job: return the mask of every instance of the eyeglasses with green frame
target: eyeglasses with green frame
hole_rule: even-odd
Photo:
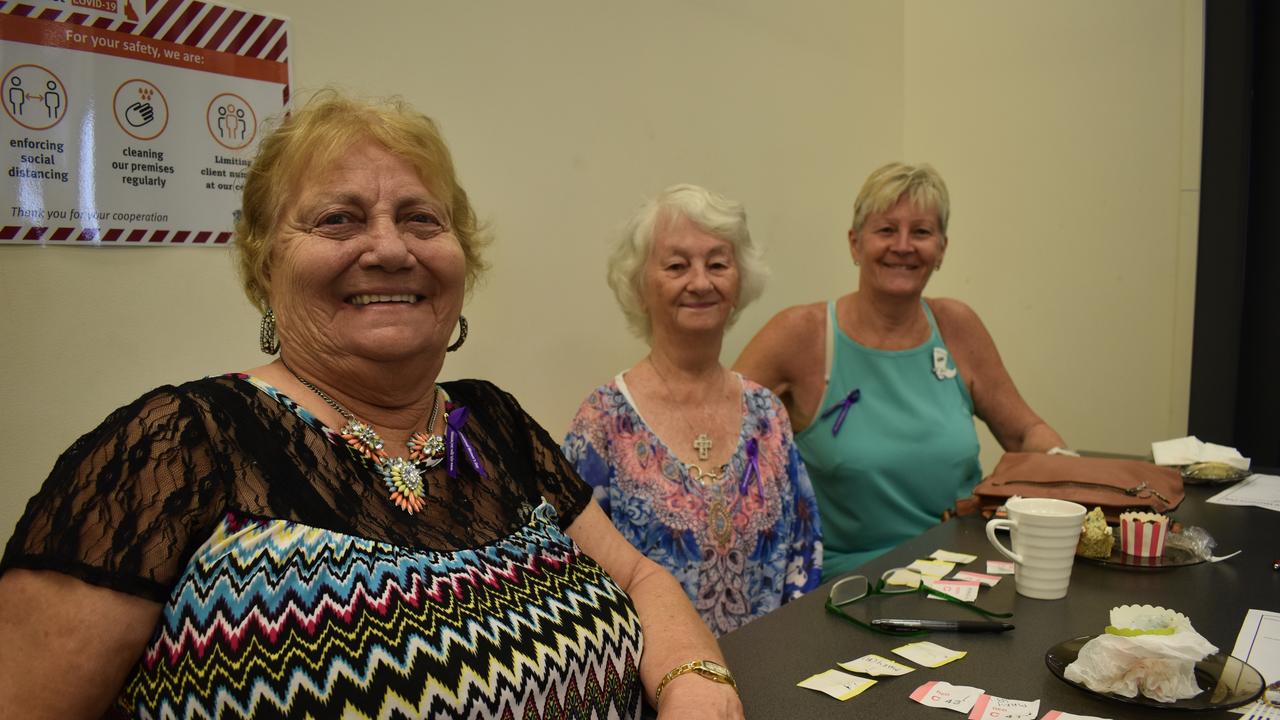
[[[872,595],[884,595],[888,596],[914,594],[937,597],[957,605],[986,618],[1005,618],[1012,617],[1012,613],[997,613],[986,610],[973,603],[964,601],[940,590],[929,587],[922,581],[917,587],[901,586],[888,586],[887,579],[904,568],[894,568],[885,572],[873,586],[867,577],[860,575],[852,575],[840,579],[831,586],[825,604],[826,611],[846,621],[868,630],[883,634],[898,636],[918,636],[928,634],[928,630],[907,630],[901,631],[887,630],[868,624],[849,615],[842,608]]]

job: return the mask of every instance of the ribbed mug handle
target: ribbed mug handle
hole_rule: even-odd
[[[1023,563],[1022,557],[1003,545],[996,537],[996,530],[1000,528],[1012,529],[1017,526],[1013,520],[1000,518],[1002,519],[991,519],[986,525],[986,534],[991,544],[1002,554],[1016,563]]]

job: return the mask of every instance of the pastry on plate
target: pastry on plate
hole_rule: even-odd
[[[1108,558],[1112,554],[1115,538],[1107,523],[1101,507],[1096,507],[1084,517],[1082,532],[1078,542],[1077,553],[1083,557],[1096,558]]]

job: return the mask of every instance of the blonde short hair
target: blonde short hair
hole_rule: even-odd
[[[608,261],[607,279],[633,333],[647,340],[651,339],[651,320],[643,301],[644,268],[657,235],[682,217],[703,231],[727,242],[733,247],[739,278],[738,301],[728,319],[728,326],[735,322],[741,310],[761,295],[769,270],[763,259],[763,249],[751,239],[747,226],[747,215],[741,204],[697,185],[679,184],[667,188],[640,207],[628,222]]]
[[[869,216],[889,210],[905,196],[918,208],[936,210],[941,233],[945,237],[949,220],[949,195],[945,182],[937,171],[929,164],[914,165],[898,162],[892,162],[875,170],[869,175],[855,201],[852,228],[855,234],[859,232]]]
[[[303,106],[280,119],[277,126],[264,137],[247,172],[242,198],[242,211],[236,227],[234,251],[244,292],[259,311],[267,308],[273,238],[288,204],[308,178],[323,170],[354,144],[370,139],[408,162],[416,169],[423,184],[446,207],[448,225],[460,243],[467,264],[466,285],[469,290],[486,266],[479,253],[486,242],[466,193],[458,181],[451,155],[436,123],[398,98],[372,100],[356,99],[333,89],[319,91]]]

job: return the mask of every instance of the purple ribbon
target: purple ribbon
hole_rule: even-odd
[[[838,410],[839,414],[832,428],[832,437],[836,436],[839,432],[851,407],[860,400],[860,389],[855,388],[843,399],[840,402],[833,405],[821,414],[821,419],[826,419]]]
[[[455,406],[446,412],[446,456],[447,470],[449,478],[455,478],[457,473],[456,461],[457,455],[456,446],[460,442],[469,459],[472,466],[481,477],[488,477],[475,449],[463,433],[462,428],[469,418],[469,409],[464,406]]]
[[[747,495],[753,476],[756,484],[758,498],[764,500],[763,483],[759,467],[759,458],[758,439],[753,437],[748,440],[746,447],[747,460],[739,486],[740,495]]]

